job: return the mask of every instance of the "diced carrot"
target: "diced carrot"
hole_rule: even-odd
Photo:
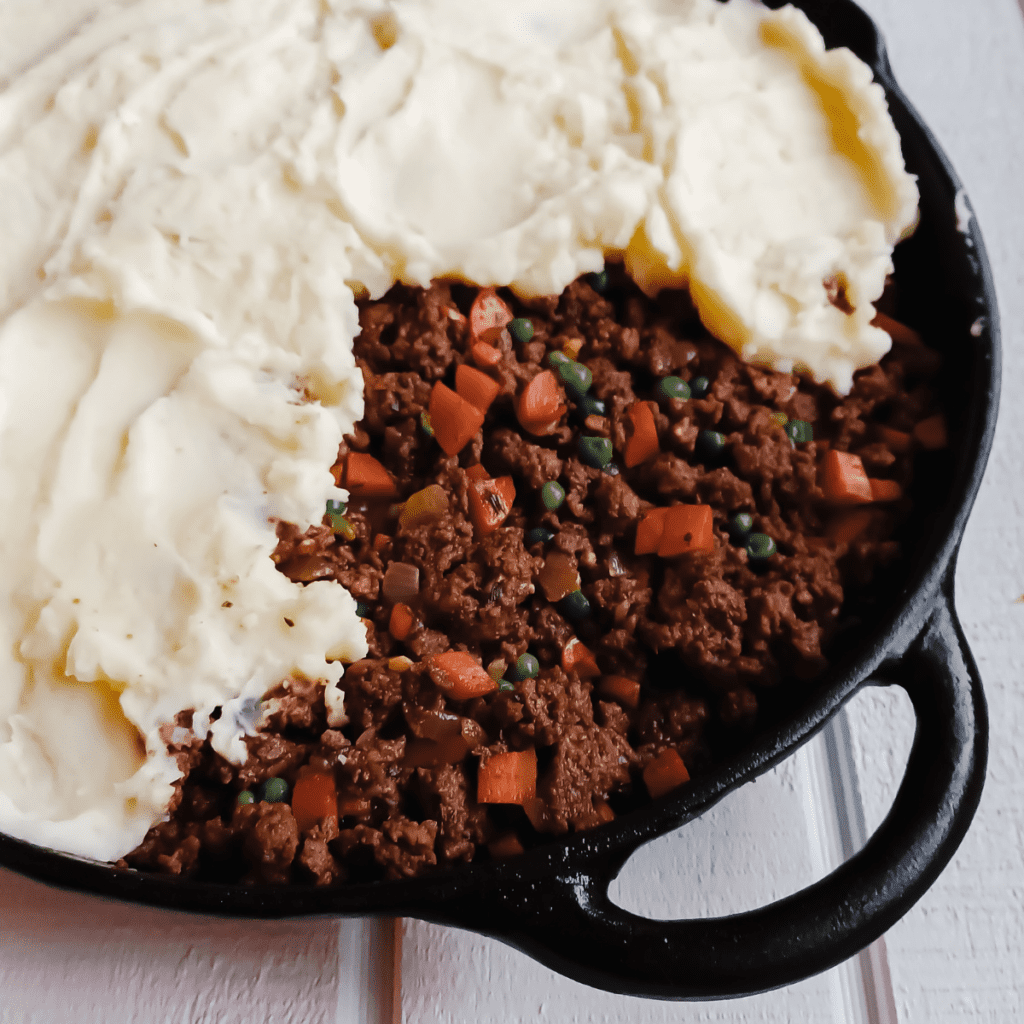
[[[413,629],[416,621],[412,609],[404,603],[397,603],[392,609],[389,621],[389,632],[396,640],[403,641],[409,636]]]
[[[881,329],[888,333],[893,341],[921,345],[923,341],[920,334],[915,330],[881,312],[877,312],[872,321],[872,325]]]
[[[472,481],[491,479],[486,469],[482,464],[477,463],[469,467],[465,470],[466,476]]]
[[[488,850],[495,859],[506,859],[523,853],[524,849],[521,842],[515,833],[507,833],[488,844]]]
[[[946,447],[948,440],[947,431],[944,417],[939,414],[916,423],[913,431],[913,435],[924,450],[938,450]]]
[[[486,671],[472,655],[464,652],[447,651],[427,658],[427,665],[435,685],[453,699],[464,700],[484,695],[497,689],[497,683]]]
[[[632,435],[627,439],[624,449],[624,461],[627,468],[632,468],[657,454],[659,450],[658,436],[652,411],[648,403],[640,401],[633,404],[627,413],[632,426]]]
[[[372,544],[373,550],[379,553],[385,549],[392,539],[389,535],[379,533],[374,536]]]
[[[862,508],[854,508],[838,512],[829,522],[825,532],[828,538],[837,543],[850,544],[865,532],[874,518],[875,513],[870,510]]]
[[[562,668],[567,672],[575,671],[581,679],[593,679],[600,675],[600,670],[593,654],[578,638],[572,637],[563,649],[562,656]]]
[[[667,508],[655,508],[646,512],[637,525],[635,545],[635,555],[657,553],[664,530]]]
[[[434,384],[429,401],[429,415],[436,439],[447,455],[454,456],[472,439],[482,426],[484,421],[484,414],[467,400],[438,381]]]
[[[482,342],[493,344],[497,339],[502,331],[513,318],[511,311],[505,302],[498,296],[493,288],[486,288],[479,291],[470,309],[469,320],[471,335],[474,343]]]
[[[536,435],[543,435],[551,433],[555,430],[562,415],[567,411],[567,407],[561,401],[561,395],[555,375],[549,369],[540,373],[529,382],[520,394],[516,406],[517,418],[525,430]]]
[[[483,537],[493,532],[508,516],[513,504],[516,493],[512,476],[505,476],[497,479],[483,479],[471,480],[468,492],[470,514],[477,537]]]
[[[394,481],[384,466],[375,458],[365,453],[351,452],[346,458],[344,480],[344,485],[353,495],[367,497],[397,497],[399,493]]]
[[[871,486],[859,455],[830,449],[826,454],[822,464],[822,489],[827,499],[838,504],[860,504],[872,501]]]
[[[362,798],[343,798],[338,801],[338,808],[339,816],[343,817],[347,816],[362,817],[368,815],[372,809],[372,805],[369,800]]]
[[[548,806],[544,800],[535,797],[534,799],[525,801],[522,805],[524,813],[537,832],[547,832],[551,830],[550,814]]]
[[[511,751],[492,755],[478,770],[478,803],[524,804],[536,797],[537,761],[535,748],[522,751]]]
[[[870,478],[869,481],[873,500],[882,502],[898,500],[902,497],[902,488],[897,481]]]
[[[908,433],[881,425],[876,427],[876,432],[879,440],[887,446],[893,453],[900,454],[908,452],[912,445],[912,436]]]
[[[485,342],[477,342],[471,346],[470,353],[475,363],[482,368],[491,368],[499,364],[502,358],[502,354],[499,349]]]
[[[501,389],[500,385],[485,373],[467,365],[461,365],[456,368],[455,380],[457,393],[481,411],[485,413],[496,397]]]
[[[614,820],[615,814],[608,802],[599,798],[594,798],[593,803],[594,809],[600,820],[604,823]]]
[[[317,772],[302,776],[296,782],[292,794],[291,809],[300,830],[310,829],[323,819],[338,816],[338,808],[335,782],[332,775]]]
[[[563,353],[573,360],[576,360],[583,345],[583,339],[579,338],[571,338],[565,342],[562,349]]]
[[[689,774],[681,757],[674,748],[666,748],[643,769],[643,778],[651,797],[656,799],[668,793],[689,780]]]
[[[581,590],[581,581],[575,558],[561,551],[555,550],[548,554],[536,578],[549,602],[555,603],[561,600],[569,594]]]
[[[684,553],[698,551],[710,551],[714,549],[713,518],[711,507],[707,505],[676,505],[667,509],[664,521],[664,528],[658,547],[658,555],[662,557],[673,557]]]
[[[598,689],[600,693],[610,697],[626,707],[635,710],[639,705],[641,688],[639,681],[620,676],[606,676],[601,679]]]

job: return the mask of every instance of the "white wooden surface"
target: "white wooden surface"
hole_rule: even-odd
[[[960,614],[986,682],[992,722],[989,779],[974,826],[951,864],[922,901],[885,936],[896,1011],[900,1024],[1002,1024],[1024,1017],[1024,661],[1020,641],[1024,631],[1024,465],[1020,439],[1024,433],[1024,27],[1016,0],[861,0],[884,29],[897,77],[954,161],[984,232],[996,278],[1003,320],[1005,363],[1002,417],[989,472],[965,540],[957,580]],[[59,892],[0,871],[0,1024],[218,1022],[251,1021],[353,1024],[390,1018],[390,965],[382,948],[388,930],[360,922],[244,923],[195,918],[113,904]],[[885,1019],[854,997],[865,966],[855,962],[785,990],[727,1003],[667,1004],[613,996],[570,983],[495,942],[411,921],[405,922],[400,1017],[409,1024],[530,1021],[583,1022],[848,1022]],[[719,913],[764,903],[822,875],[833,855],[821,782],[821,750],[804,749],[772,775],[740,791],[678,836],[659,840],[634,857],[615,887],[621,905],[653,915]],[[867,826],[873,829],[887,810],[906,759],[913,726],[908,704],[898,693],[858,697],[848,715]]]

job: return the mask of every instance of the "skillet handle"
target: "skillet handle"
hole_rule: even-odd
[[[585,867],[579,874],[564,869],[553,887],[548,881],[503,892],[498,907],[484,899],[476,905],[451,906],[444,916],[461,926],[498,936],[558,971],[588,985],[620,993],[667,999],[706,999],[738,996],[780,987],[829,968],[852,956],[890,928],[933,883],[963,838],[980,798],[987,752],[987,711],[977,669],[954,611],[951,573],[925,626],[900,660],[884,665],[874,683],[901,685],[910,694],[918,723],[907,770],[890,813],[862,850],[824,879],[795,894],[763,908],[724,918],[669,921],[644,919],[612,905],[606,890],[620,868],[621,855]]]

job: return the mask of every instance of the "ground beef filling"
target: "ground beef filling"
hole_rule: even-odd
[[[244,767],[232,766],[191,734],[187,711],[165,737],[183,772],[169,815],[122,864],[222,880],[316,883],[414,875],[441,865],[513,854],[552,835],[593,827],[652,797],[651,764],[672,751],[693,775],[755,727],[759,694],[800,686],[822,669],[847,588],[866,586],[877,566],[898,556],[892,530],[904,514],[918,427],[932,416],[932,353],[910,340],[860,374],[846,399],[801,377],[748,366],[703,331],[685,292],[647,299],[613,266],[609,278],[582,278],[559,295],[524,302],[502,295],[516,317],[530,320],[532,337],[507,324],[484,363],[474,356],[470,312],[477,290],[440,281],[425,289],[397,286],[378,302],[363,301],[355,354],[365,378],[366,415],[339,452],[340,479],[351,456],[372,456],[393,478],[396,494],[353,494],[348,507],[305,533],[281,522],[275,562],[292,581],[335,580],[357,597],[367,626],[369,656],[345,670],[345,719],[327,711],[322,686],[293,678],[269,693]],[[452,457],[441,450],[429,412],[435,383],[457,391],[460,366],[477,368],[498,386],[481,429]],[[679,505],[711,507],[711,548],[676,555],[638,554],[638,528],[650,511]],[[528,383],[553,366],[552,353],[568,355],[593,377],[587,389],[559,384],[565,411],[545,434],[523,429],[516,402]],[[536,797],[514,804],[477,802],[479,766],[508,751],[536,751]],[[856,454],[884,498],[850,510],[828,499],[822,470],[829,451]],[[432,655],[466,651],[501,684],[482,696],[458,699],[439,686]],[[329,780],[339,815],[294,814],[287,795],[310,774]],[[656,447],[634,466],[626,463],[643,404],[656,433]],[[428,512],[415,517],[410,497],[433,486]],[[753,534],[770,537],[774,553],[752,558]],[[261,799],[268,780],[285,780],[283,799]],[[491,482],[505,478],[515,487],[510,508]],[[666,376],[687,381],[691,397],[673,397]],[[489,533],[480,527],[481,516],[501,520]],[[601,441],[610,441],[611,461],[602,466]],[[473,489],[490,506],[473,510]]]

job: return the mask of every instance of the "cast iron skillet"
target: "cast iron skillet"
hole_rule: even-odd
[[[844,609],[849,627],[830,651],[831,669],[781,715],[761,728],[750,745],[677,793],[600,828],[545,845],[509,861],[468,865],[429,877],[318,888],[222,885],[119,870],[0,836],[0,863],[44,882],[137,902],[196,912],[252,917],[307,915],[402,915],[454,925],[498,937],[575,980],[610,991],[669,999],[706,999],[753,993],[791,983],[837,964],[870,943],[898,920],[934,881],[963,838],[981,795],[987,748],[986,708],[978,672],[953,608],[953,574],[957,550],[991,445],[997,413],[1000,352],[994,289],[978,229],[959,225],[954,203],[961,186],[941,151],[897,87],[874,23],[849,0],[797,0],[832,46],[846,45],[871,66],[886,91],[909,169],[920,176],[921,222],[915,235],[896,250],[900,315],[946,355],[938,386],[950,429],[950,449],[922,455],[913,494],[916,520],[902,538],[906,556],[891,579],[879,581],[876,600]],[[808,739],[863,685],[903,686],[913,702],[918,724],[907,771],[891,812],[864,848],[826,879],[762,909],[718,919],[656,921],[640,918],[611,904],[606,889],[638,846],[697,817],[735,788],[771,768]]]

